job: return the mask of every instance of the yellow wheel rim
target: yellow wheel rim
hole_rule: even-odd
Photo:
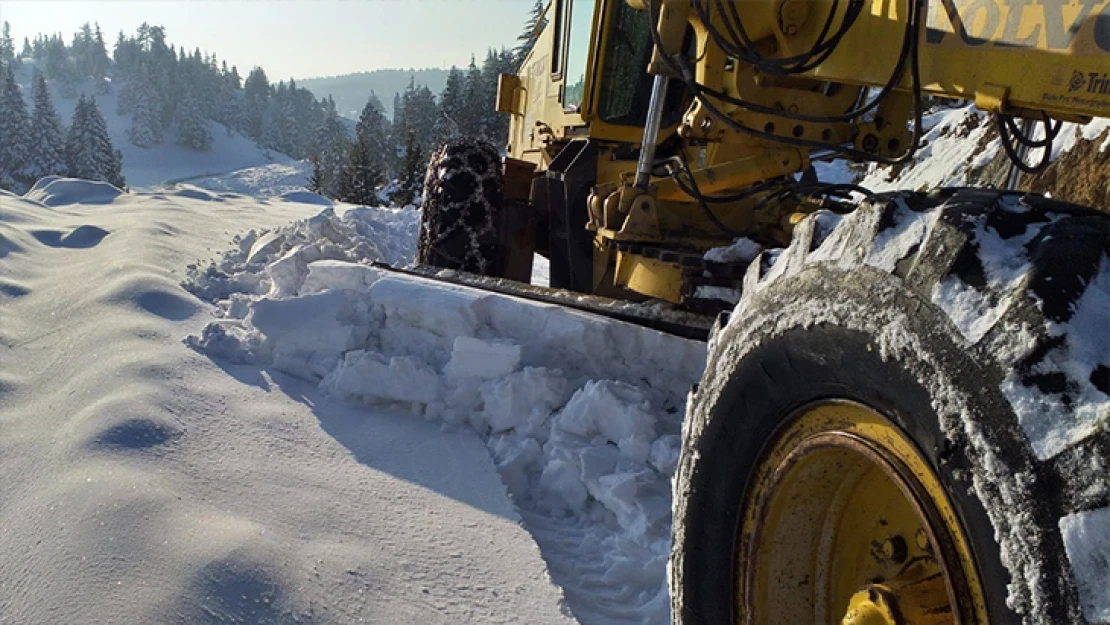
[[[924,625],[988,623],[982,586],[964,533],[942,485],[921,453],[896,425],[867,407],[847,401],[828,401],[799,410],[765,448],[745,495],[738,553],[739,561],[737,623],[756,625],[830,625]]]

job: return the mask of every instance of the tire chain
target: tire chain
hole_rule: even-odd
[[[431,251],[457,264],[456,268],[489,275],[491,260],[483,250],[483,243],[496,245],[498,231],[494,215],[501,209],[489,196],[490,185],[499,197],[501,189],[498,151],[489,143],[473,139],[460,139],[443,144],[432,156],[425,179],[424,204],[425,216],[421,223],[420,246],[421,261],[425,261]],[[464,197],[450,197],[445,187],[452,179],[461,175],[470,176],[474,182],[470,193]],[[462,258],[445,251],[443,243],[462,232],[467,242]],[[479,222],[478,228],[471,224],[472,219]]]

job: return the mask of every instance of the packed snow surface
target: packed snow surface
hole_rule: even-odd
[[[670,548],[670,480],[677,460],[685,394],[704,368],[704,345],[568,309],[391,272],[363,261],[386,260],[399,265],[411,259],[412,232],[396,228],[396,213],[385,209],[359,209],[339,219],[329,210],[268,236],[243,238],[212,267],[195,267],[188,278],[191,289],[215,301],[219,318],[187,342],[218,360],[255,364],[311,383],[330,397],[365,406],[399,408],[452,431],[474,431],[482,438],[575,616],[584,623],[666,623],[670,615],[664,569]],[[370,238],[380,250],[404,250],[394,257],[359,246],[358,228],[375,232]],[[339,254],[320,253],[329,248],[345,250]]]
[[[118,195],[107,201],[102,187],[53,180],[40,188],[37,202],[0,193],[0,535],[0,622],[23,625],[89,623],[223,624],[228,623],[572,623],[563,598],[491,459],[486,438],[466,428],[449,429],[387,409],[356,407],[328,398],[312,384],[280,371],[210,359],[182,345],[181,337],[202,332],[211,308],[180,287],[186,265],[223,247],[229,238],[252,227],[289,235],[261,255],[311,254],[300,243],[321,205],[308,195],[264,202],[194,189]],[[315,247],[324,258],[341,257],[377,234],[361,229],[360,210],[342,206],[316,223],[324,236],[340,233],[353,244]],[[411,216],[387,210],[376,222],[384,231],[410,229]],[[377,241],[356,253],[409,255],[411,251]],[[271,280],[243,260],[239,274],[249,286]],[[290,312],[276,299],[270,331]],[[347,298],[346,291],[332,289],[318,297]],[[299,220],[301,230],[280,228]]]

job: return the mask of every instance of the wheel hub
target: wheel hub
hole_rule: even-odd
[[[848,402],[828,402],[800,411],[770,443],[747,490],[739,542],[739,561],[737,623],[752,624],[842,623],[846,625],[930,625],[987,622],[982,592],[967,543],[944,491],[922,455],[895,425],[870,409]]]

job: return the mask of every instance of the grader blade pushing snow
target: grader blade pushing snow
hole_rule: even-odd
[[[1110,619],[1110,572],[1087,563],[1110,531],[1110,481],[1104,471],[1110,451],[1110,217],[1099,210],[999,188],[938,188],[876,194],[845,179],[821,182],[813,164],[841,159],[911,168],[922,145],[925,102],[942,98],[970,101],[994,117],[998,140],[1013,162],[1002,187],[1045,170],[1062,122],[1085,123],[1110,111],[1110,2],[1009,2],[821,0],[552,0],[536,45],[515,76],[502,75],[497,107],[512,117],[506,152],[468,139],[447,144],[434,156],[428,172],[419,253],[423,272],[453,281],[608,314],[686,336],[709,336],[709,367],[690,401],[674,488],[673,554],[669,566],[674,624],[875,623],[1095,623]],[[550,259],[551,290],[525,286],[536,253]]]

